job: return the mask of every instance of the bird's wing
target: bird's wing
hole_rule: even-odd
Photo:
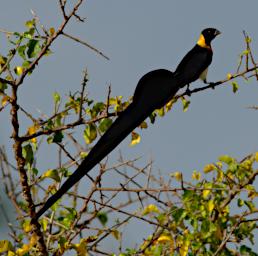
[[[206,70],[206,74],[207,74],[208,68],[212,61],[212,56],[213,54],[211,49],[204,48],[199,46],[200,45],[195,45],[192,50],[189,51],[179,64],[175,72],[175,76],[180,76],[181,78],[182,84],[183,86],[192,82],[200,78],[201,74]]]

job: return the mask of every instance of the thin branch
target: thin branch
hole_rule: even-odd
[[[64,32],[61,33],[66,37],[75,41],[89,48],[107,60],[110,60],[109,57],[107,57],[104,53],[88,43],[78,38],[68,34]]]

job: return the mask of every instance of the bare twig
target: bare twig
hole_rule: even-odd
[[[88,43],[78,38],[68,34],[64,32],[61,33],[66,37],[75,41],[89,48],[107,60],[110,60],[109,57],[107,57],[104,53]]]

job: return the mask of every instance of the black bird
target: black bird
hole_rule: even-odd
[[[218,30],[213,28],[208,28],[203,30],[196,45],[187,53],[178,66],[175,72],[175,76],[179,76],[181,82],[183,86],[188,85],[192,82],[200,78],[205,83],[207,83],[206,77],[207,77],[208,68],[212,61],[213,52],[211,46],[211,41],[218,35],[222,33]]]
[[[138,126],[156,109],[158,109],[162,107],[173,98],[179,89],[200,78],[206,83],[207,70],[212,60],[212,55],[211,42],[220,32],[213,28],[208,28],[203,30],[197,43],[192,50],[187,53],[176,69],[175,73],[164,69],[154,70],[144,75],[139,81],[134,94],[132,103],[121,113],[106,132],[99,140],[72,175],[68,178],[57,192],[47,200],[43,207],[36,213],[36,218],[38,218],[47,210],[86,174],[106,156]]]

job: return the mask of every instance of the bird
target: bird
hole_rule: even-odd
[[[40,210],[36,213],[35,218],[37,219],[42,215],[59,199],[86,174],[104,158],[115,148],[154,111],[161,108],[172,99],[181,88],[187,86],[187,91],[190,84],[200,78],[206,83],[207,74],[208,68],[212,61],[213,52],[211,45],[212,40],[222,32],[214,28],[207,28],[202,31],[198,40],[194,47],[188,52],[179,64],[174,72],[164,69],[159,69],[151,71],[146,74],[139,80],[134,93],[132,101],[126,109],[118,115],[116,119],[91,150],[74,172],[67,179],[59,189],[48,199]]]
[[[213,53],[211,45],[211,41],[217,36],[221,34],[219,30],[212,28],[208,28],[203,30],[196,44],[184,57],[177,67],[175,71],[175,76],[181,76],[181,82],[183,86],[187,85],[187,90],[189,90],[190,83],[200,78],[204,83],[207,83],[207,78],[208,68],[212,61]]]

